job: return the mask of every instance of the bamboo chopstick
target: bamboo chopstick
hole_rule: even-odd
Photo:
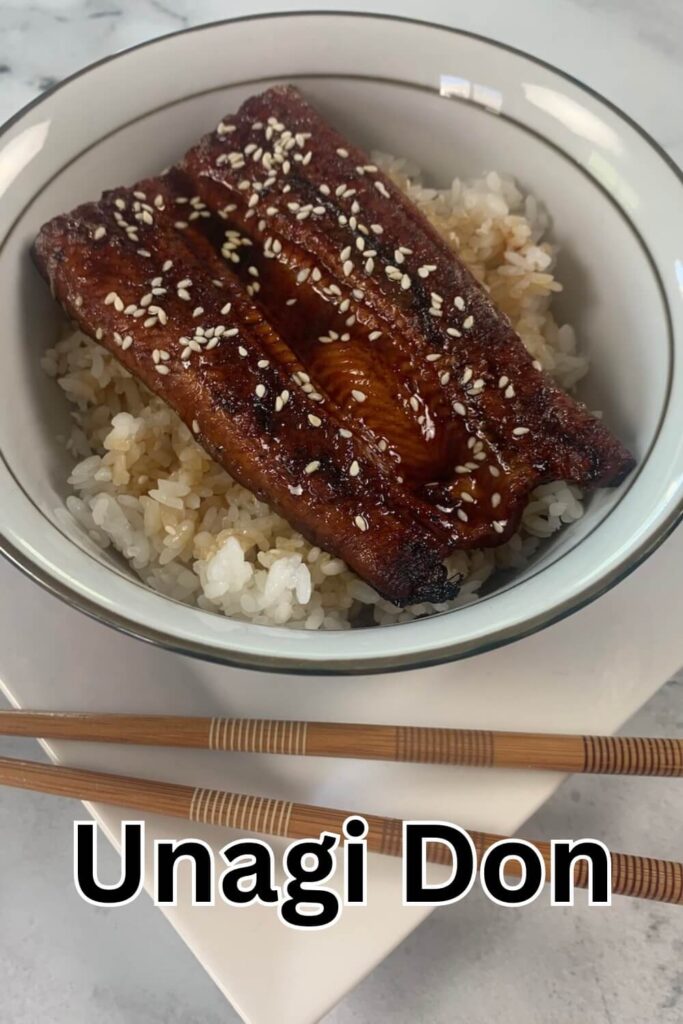
[[[371,759],[486,767],[520,768],[581,773],[683,777],[683,740],[678,739],[524,733],[423,727],[199,717],[5,711],[0,713],[0,734],[57,739],[181,747],[227,751]]]
[[[199,823],[293,839],[316,838],[323,830],[341,834],[343,822],[352,812],[257,796],[128,777],[0,757],[0,784],[12,787],[176,817]],[[612,893],[683,905],[683,864],[612,852]],[[368,823],[367,847],[369,851],[400,857],[402,850],[402,823],[400,819],[363,814]],[[504,837],[488,833],[469,831],[479,859],[487,848]],[[427,859],[434,863],[451,864],[447,849],[443,844],[428,844]],[[587,863],[582,860],[575,865],[575,885],[586,889],[589,880]],[[550,874],[550,843],[533,841],[546,863],[547,879]],[[512,860],[508,864],[510,875],[519,874],[519,865]]]

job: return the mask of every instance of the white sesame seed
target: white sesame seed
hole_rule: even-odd
[[[168,366],[164,364],[158,364],[154,367],[158,374],[167,375],[171,372]]]
[[[338,432],[340,436],[347,439],[352,437],[352,432],[349,430],[345,428],[340,428]]]
[[[238,352],[241,357],[246,357],[248,353],[246,349],[242,346],[238,346]]]
[[[498,382],[498,387],[502,389],[506,387],[507,386],[509,382],[509,378],[506,376],[501,376]]]
[[[370,341],[374,341],[380,338],[383,332],[376,330],[369,333],[368,338]]]
[[[321,427],[322,420],[317,416],[313,414],[308,414],[307,419],[311,426],[316,427]]]
[[[369,527],[367,521],[364,516],[360,515],[356,515],[354,518],[354,523],[357,528],[362,532],[367,531]]]
[[[255,392],[256,396],[260,398],[264,397],[266,393],[266,389],[263,384],[259,383],[255,388]]]
[[[196,306],[198,307],[195,307],[192,314],[193,318],[197,318],[200,316],[204,313],[204,308],[200,306]]]
[[[490,465],[489,466],[489,471],[491,475],[495,478],[499,477],[500,475],[500,471],[496,466]]]
[[[445,387],[450,381],[450,373],[446,371],[441,374],[439,378],[440,384]]]
[[[466,412],[465,408],[463,404],[459,402],[454,402],[452,408],[455,413],[461,416],[465,416]]]
[[[378,192],[383,196],[389,199],[389,193],[385,186],[383,181],[379,180],[374,181],[374,185]]]
[[[442,357],[440,353],[431,353],[426,356],[426,360],[429,362],[434,362],[440,360]]]
[[[320,461],[315,460],[305,465],[304,472],[308,475],[310,475],[318,470],[320,466]]]
[[[131,335],[126,335],[123,339],[121,346],[122,350],[125,351],[131,347],[133,343],[133,339]]]
[[[512,432],[513,436],[519,437],[525,435],[530,432],[530,428],[526,427],[520,427],[515,427]]]
[[[501,502],[501,497],[500,493],[496,492],[491,495],[491,504],[494,509],[499,506]]]
[[[104,300],[104,305],[109,305],[114,303],[118,295],[114,292],[109,292]]]
[[[403,274],[401,278],[401,288],[404,290],[408,290],[411,286],[411,279],[408,274]]]
[[[106,228],[100,224],[95,230],[93,236],[95,240],[99,240],[107,234]]]
[[[458,338],[461,337],[461,334],[457,329],[450,327],[446,329],[446,332],[449,336]]]
[[[410,396],[409,403],[412,409],[417,412],[419,409],[419,404],[418,399],[414,396]]]
[[[267,368],[270,364],[269,365],[269,360],[265,359],[262,359],[258,361],[257,366],[262,369]]]
[[[456,296],[454,299],[454,305],[459,311],[463,311],[465,308],[465,304],[464,299],[460,296]]]
[[[358,402],[361,403],[365,401],[367,396],[362,390],[352,389],[351,394],[354,399]]]
[[[539,360],[534,359],[532,362],[532,367],[538,371],[542,371],[542,365]]]
[[[351,477],[355,477],[359,475],[360,471],[360,467],[358,461],[354,460],[351,464],[349,468],[349,474]]]
[[[505,389],[504,396],[507,400],[515,397],[515,390],[513,385],[510,385]]]
[[[474,317],[470,315],[463,322],[463,328],[469,329],[473,326],[474,322]]]
[[[382,234],[384,230],[382,225],[376,223],[369,225],[374,234],[378,235]]]
[[[336,151],[338,155],[343,158],[345,158],[349,156],[349,155],[348,151],[344,148],[339,147]]]
[[[469,518],[466,512],[462,509],[458,509],[456,514],[459,519],[464,522],[468,522]]]

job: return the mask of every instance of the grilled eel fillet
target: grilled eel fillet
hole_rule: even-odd
[[[210,455],[313,542],[341,557],[383,596],[398,604],[444,601],[456,593],[457,581],[449,580],[442,561],[453,549],[501,543],[516,529],[530,491],[541,482],[563,479],[585,486],[617,485],[635,464],[630,454],[593,415],[561,390],[534,363],[508,321],[438,233],[365,154],[340,137],[292,87],[277,87],[246,101],[235,116],[226,118],[169,172],[128,189],[116,189],[43,226],[34,246],[34,258],[66,313],[178,413]]]

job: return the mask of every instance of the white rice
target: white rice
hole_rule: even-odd
[[[73,407],[74,427],[67,447],[78,460],[68,481],[74,493],[66,499],[67,509],[99,546],[116,548],[148,585],[170,597],[239,619],[309,629],[348,628],[358,622],[393,623],[470,602],[495,570],[522,568],[543,540],[583,514],[581,490],[563,482],[538,487],[531,496],[518,534],[498,549],[454,553],[448,560],[449,572],[462,574],[464,581],[459,597],[447,605],[423,604],[400,610],[382,599],[334,556],[310,544],[284,520],[237,483],[204,452],[178,417],[125,371],[109,353],[79,333],[71,333],[45,354],[44,368],[56,378]],[[557,324],[550,309],[551,296],[562,288],[553,275],[555,250],[543,237],[548,220],[532,196],[523,196],[513,181],[493,172],[471,182],[454,181],[450,189],[438,190],[422,186],[418,170],[402,160],[374,153],[374,159],[386,169],[445,236],[512,321],[530,353],[568,390],[587,372],[587,360],[578,354],[572,326]]]

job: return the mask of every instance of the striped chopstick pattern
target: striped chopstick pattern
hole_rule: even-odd
[[[208,745],[210,750],[223,751],[265,753],[288,755],[306,755],[307,722],[294,721],[243,719],[213,717],[210,724]]]
[[[584,736],[584,771],[588,773],[613,774],[626,774],[646,776],[679,777],[683,775],[683,745],[680,740],[661,738],[595,736]]]

